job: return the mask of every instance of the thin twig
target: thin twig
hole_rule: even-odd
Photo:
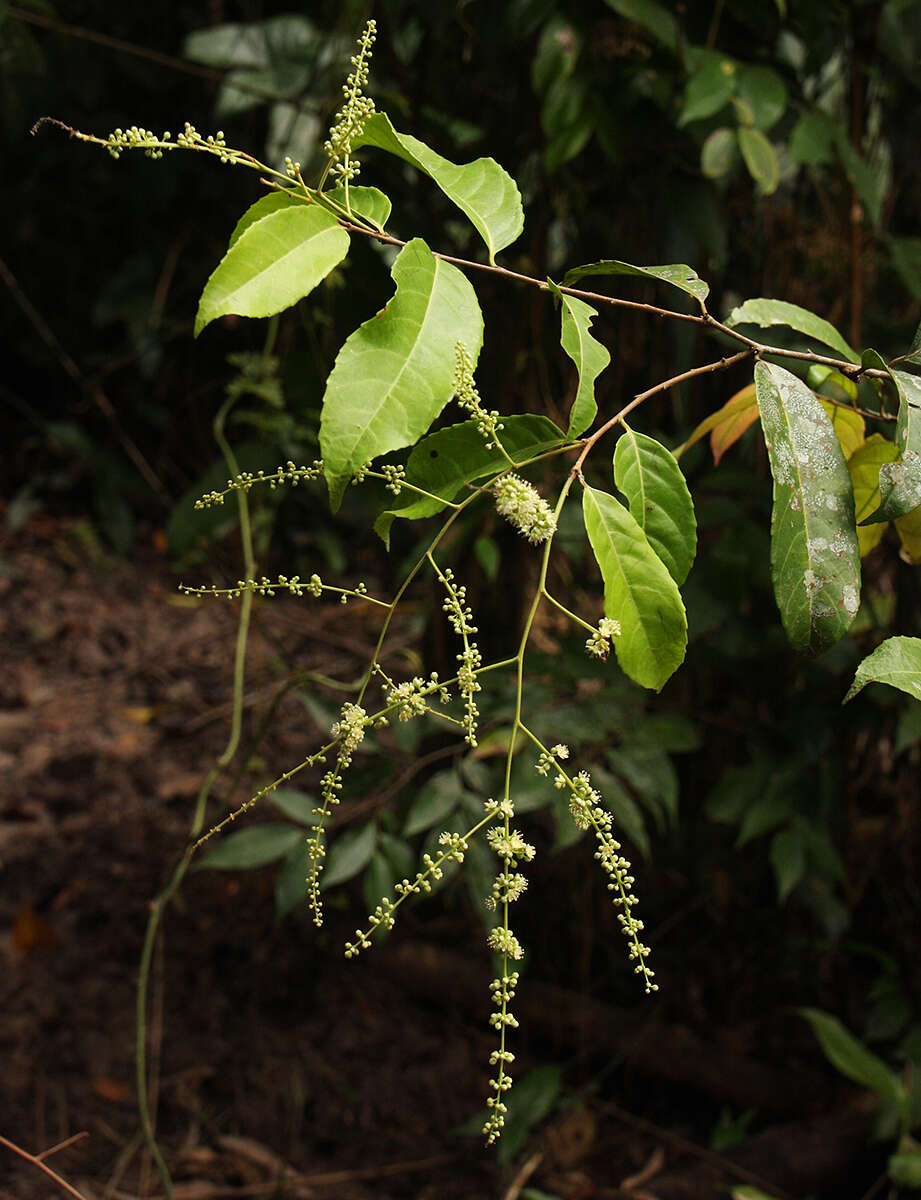
[[[79,1200],[88,1200],[84,1196],[42,1161],[42,1157],[31,1154],[4,1137],[0,1134],[0,1143],[28,1162],[35,1166],[43,1172],[68,1194]],[[62,1143],[61,1146],[55,1147],[50,1151],[46,1151],[45,1154],[51,1153],[67,1143]],[[72,1141],[76,1139],[68,1139]]]

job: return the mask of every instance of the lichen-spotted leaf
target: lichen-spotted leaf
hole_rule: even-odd
[[[868,525],[894,520],[914,512],[921,504],[921,380],[904,372],[889,370],[899,395],[899,408],[896,432],[896,444],[900,452],[899,460],[885,464],[879,469],[880,507],[864,523]]]
[[[611,495],[586,486],[583,495],[583,512],[587,533],[604,582],[604,615],[620,622],[621,634],[612,640],[618,661],[625,674],[644,687],[659,691],[685,658],[687,643],[687,618],[677,585],[649,543],[642,529],[626,508]]]
[[[196,337],[215,319],[230,314],[251,317],[267,317],[288,308],[310,292],[345,256],[349,247],[349,236],[330,213],[319,207],[296,203],[276,206],[268,203],[270,198],[264,198],[244,214],[241,224],[257,211],[260,215],[240,229],[239,224],[229,249],[208,280],[200,298],[194,331]]]
[[[643,530],[649,543],[666,567],[677,585],[684,583],[696,555],[696,519],[692,500],[683,474],[671,452],[654,439],[626,427],[616,445],[613,463],[615,484],[628,499],[631,514]]]
[[[773,500],[771,554],[774,590],[785,631],[793,647],[818,651],[838,640],[848,630],[859,605],[860,569],[851,479],[838,439],[818,398],[797,376],[778,366],[759,361],[755,368],[756,394],[773,475]]]
[[[406,244],[391,268],[397,290],[385,308],[349,336],[339,353],[326,385],[321,418],[320,443],[332,507],[337,510],[348,481],[362,466],[378,456],[415,443],[427,430],[454,394],[455,350],[457,341],[463,342],[475,363],[482,341],[483,321],[473,287],[457,268],[432,254],[425,242],[417,238]]]

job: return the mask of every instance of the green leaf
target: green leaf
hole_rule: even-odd
[[[410,845],[401,838],[381,831],[378,840],[378,848],[386,855],[392,866],[396,879],[410,877],[414,872],[416,861],[416,857]]]
[[[832,1015],[813,1008],[800,1008],[799,1012],[810,1024],[829,1062],[845,1076],[877,1093],[883,1100],[889,1102],[902,1114],[906,1110],[906,1098],[904,1089],[899,1079],[882,1060],[868,1050]]]
[[[454,770],[440,772],[434,776],[420,789],[409,810],[403,830],[403,837],[409,837],[443,822],[455,809],[460,802],[462,794],[461,782]]]
[[[375,531],[389,546],[389,531],[394,519],[419,519],[434,515],[443,509],[445,501],[452,501],[465,485],[497,475],[508,468],[508,461],[498,448],[488,449],[473,420],[437,431],[419,442],[410,454],[405,468],[407,482],[442,499],[422,497],[407,489],[400,497],[401,505],[379,514],[374,526]],[[545,417],[523,414],[503,418],[502,444],[515,462],[522,462],[566,442],[562,430]]]
[[[272,802],[285,816],[306,826],[315,826],[318,822],[318,817],[314,811],[318,807],[316,798],[293,788],[279,788],[270,793],[270,798]]]
[[[273,17],[263,21],[225,24],[193,32],[183,42],[183,56],[194,61],[222,68],[268,68],[281,56],[293,59],[303,59],[312,46],[321,43],[316,28],[306,17],[292,14]]]
[[[847,460],[865,443],[865,420],[857,411],[838,404],[833,404],[822,397],[818,397],[838,439],[842,452]]]
[[[790,154],[794,161],[802,165],[820,166],[831,163],[835,156],[835,137],[832,122],[823,112],[806,112],[799,119],[793,130],[789,145]]]
[[[901,453],[901,460],[884,464],[879,471],[880,508],[865,520],[865,524],[874,524],[905,516],[921,506],[921,380],[904,372],[889,370],[890,375],[895,383],[899,397],[899,409],[896,430],[896,444]]]
[[[765,132],[771,128],[784,113],[787,103],[787,90],[781,77],[771,68],[755,66],[742,66],[739,71],[737,82],[736,95],[738,102],[747,109],[751,124]]]
[[[916,299],[921,299],[921,238],[892,238],[888,244],[891,260],[905,286]]]
[[[246,210],[237,223],[229,239],[228,250],[232,248],[246,229],[262,218],[281,210],[298,209],[305,209],[306,205],[304,201],[296,199],[282,192],[274,192],[263,196]]]
[[[723,455],[759,417],[754,383],[738,391],[719,409],[703,420],[695,429],[686,442],[672,453],[677,460],[689,448],[709,433],[714,465],[718,465]]]
[[[363,870],[369,862],[375,849],[377,840],[377,826],[372,820],[359,827],[347,830],[341,834],[331,846],[326,857],[325,868],[321,877],[320,886],[324,890],[347,881]]]
[[[391,269],[397,292],[383,310],[352,333],[339,352],[324,395],[320,432],[320,443],[333,510],[338,508],[349,479],[364,465],[381,454],[412,444],[425,433],[454,393],[455,346],[461,340],[475,363],[482,342],[483,322],[473,287],[458,269],[434,256],[422,239],[413,239],[403,248]]]
[[[650,843],[643,815],[639,806],[617,775],[609,773],[606,769],[594,765],[592,769],[593,782],[602,795],[603,801],[614,817],[618,833],[618,837],[622,834],[636,846],[645,858],[649,857]],[[660,826],[662,826],[661,813],[657,811],[656,816]]]
[[[301,904],[306,904],[306,896],[307,890],[306,881],[309,871],[310,863],[306,837],[302,835],[298,843],[290,848],[283,859],[275,881],[275,906],[276,916],[280,919],[287,915]]]
[[[906,1151],[900,1151],[894,1154],[889,1158],[887,1166],[888,1175],[893,1182],[904,1187],[916,1189],[921,1189],[921,1149],[911,1149]]]
[[[703,51],[694,72],[690,77],[686,86],[682,108],[676,123],[681,127],[694,121],[711,117],[727,104],[735,91],[737,79],[737,66],[730,58],[716,51]]]
[[[194,332],[196,338],[206,326],[219,317],[230,314],[252,317],[267,317],[289,307],[311,291],[345,256],[349,247],[349,237],[332,215],[319,207],[295,204],[280,207],[248,225],[232,245],[208,280],[200,298]]]
[[[684,659],[687,643],[687,620],[677,585],[650,545],[638,523],[614,497],[586,486],[583,495],[583,511],[587,533],[604,581],[605,596],[604,615],[620,621],[621,635],[613,640],[618,661],[625,674],[642,686],[659,691]]]
[[[721,127],[712,131],[705,140],[701,149],[701,169],[705,177],[712,179],[719,179],[729,174],[734,167],[738,156],[738,143],[736,131],[727,127]]]
[[[606,760],[613,770],[632,788],[634,793],[655,820],[661,833],[677,823],[678,801],[678,782],[674,764],[661,747],[627,738],[621,745],[606,752]]]
[[[820,402],[799,378],[778,366],[759,361],[755,368],[756,393],[773,476],[772,571],[775,594],[785,631],[793,647],[817,651],[838,640],[851,624],[859,605],[860,568],[850,476],[840,446]]]
[[[392,207],[390,199],[376,187],[350,186],[348,192],[349,204],[353,213],[363,218],[382,231],[391,213]],[[322,199],[329,199],[344,208],[346,200],[345,187],[341,185],[320,194]]]
[[[561,301],[561,346],[576,366],[579,378],[578,390],[571,410],[567,438],[572,440],[580,436],[593,422],[597,414],[597,406],[594,390],[595,379],[610,364],[610,355],[607,349],[591,335],[590,326],[598,312],[585,302],[561,292],[553,282],[548,280],[549,289]]]
[[[853,145],[845,128],[839,124],[835,129],[835,140],[839,156],[846,172],[860,198],[873,226],[878,228],[881,218],[883,201],[889,181],[887,172],[873,167],[859,152]]]
[[[374,852],[366,869],[363,880],[363,897],[368,913],[373,912],[383,897],[392,897],[394,885],[397,879],[391,862],[388,856],[378,847]]]
[[[764,327],[777,326],[786,326],[833,349],[855,364],[860,362],[860,358],[830,323],[797,305],[788,302],[763,298],[748,299],[740,306],[733,309],[725,323],[733,327],[748,324]]]
[[[898,457],[898,448],[879,433],[870,436],[861,446],[856,449],[848,460],[848,467],[852,482],[858,538],[861,557],[866,556],[879,542],[886,530],[883,523],[868,525],[862,524],[866,517],[878,509],[880,500],[880,469],[884,464],[891,463]]]
[[[493,158],[481,158],[459,166],[440,156],[414,137],[396,131],[385,113],[375,113],[368,118],[354,146],[369,145],[382,149],[406,161],[431,178],[444,193],[468,218],[483,238],[489,252],[489,261],[493,263],[495,254],[515,241],[521,232],[524,219],[521,197],[515,182]]]
[[[770,850],[770,860],[777,884],[779,901],[783,903],[804,875],[806,864],[806,850],[802,833],[795,827],[776,833],[772,839]]]
[[[749,173],[763,195],[771,195],[777,188],[779,181],[779,165],[773,146],[759,129],[742,126],[738,130],[738,140],[742,156]]]
[[[606,4],[618,14],[648,30],[661,43],[670,50],[676,50],[678,44],[679,28],[676,17],[663,5],[654,0],[605,0]]]
[[[905,636],[889,637],[859,664],[853,681],[842,703],[847,703],[869,683],[874,682],[883,683],[902,691],[916,699],[921,699],[921,639]]]
[[[508,1107],[497,1157],[499,1164],[505,1166],[512,1162],[532,1128],[550,1112],[560,1093],[561,1087],[561,1070],[554,1066],[546,1066],[535,1069],[517,1080],[506,1100]]]
[[[684,583],[696,556],[696,519],[692,500],[684,476],[673,455],[655,439],[635,432],[625,424],[623,433],[616,445],[613,462],[615,483],[628,500],[631,514],[643,530],[650,545],[662,561],[678,586]]]
[[[562,286],[571,286],[580,279],[589,276],[623,275],[643,277],[668,283],[693,296],[703,308],[705,300],[709,293],[709,285],[698,277],[695,271],[687,265],[679,264],[661,266],[639,267],[617,260],[602,260],[577,267],[567,272]]]
[[[304,840],[304,831],[289,824],[269,823],[252,826],[232,833],[221,839],[216,847],[199,860],[195,869],[247,870],[260,867],[285,855],[291,848]]]

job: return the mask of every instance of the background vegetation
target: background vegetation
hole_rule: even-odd
[[[855,663],[885,635],[921,633],[918,567],[891,528],[865,563],[864,604],[850,637],[815,661],[787,649],[768,580],[771,480],[762,438],[754,428],[716,464],[703,442],[681,459],[696,497],[703,546],[686,591],[692,639],[686,666],[652,701],[547,627],[539,683],[546,693],[545,729],[593,761],[632,845],[661,989],[650,1019],[656,1029],[687,1032],[691,1071],[670,1073],[649,1054],[622,1079],[623,1046],[585,1030],[570,1041],[538,1027],[527,1044],[534,1075],[530,1102],[495,1171],[513,1164],[537,1118],[613,1104],[719,1150],[773,1125],[785,1106],[801,1123],[848,1106],[796,1006],[828,1010],[899,1072],[921,1064],[917,779],[921,722],[919,703],[872,687],[840,709]],[[254,177],[198,161],[111,160],[46,129],[29,139],[30,124],[46,113],[101,136],[118,126],[223,128],[229,141],[278,162],[286,154],[315,165],[366,3],[176,5],[123,8],[87,3],[0,5],[0,85],[4,170],[0,304],[7,343],[2,380],[7,567],[38,515],[68,522],[71,553],[105,571],[122,559],[159,573],[237,578],[233,516],[193,514],[190,500],[224,478],[211,423],[229,387],[242,396],[228,429],[242,468],[313,459],[322,386],[341,341],[387,293],[387,258],[372,243],[355,249],[350,266],[273,325],[268,369],[265,324],[227,318],[192,344],[195,301],[241,210],[258,195]],[[872,345],[887,357],[906,353],[921,312],[921,159],[918,155],[921,7],[915,0],[839,4],[736,0],[673,7],[640,0],[513,0],[501,6],[392,3],[374,5],[379,31],[370,90],[402,126],[451,158],[493,154],[523,187],[526,233],[501,261],[538,277],[605,256],[640,263],[690,262],[709,283],[715,314],[750,296],[782,297],[828,318],[859,348]],[[525,982],[575,991],[585,1002],[637,1008],[612,914],[583,878],[583,862],[551,804],[536,818],[544,840],[519,922],[532,950]],[[382,742],[358,764],[357,795],[388,794],[376,849],[355,851],[339,874],[353,908],[372,895],[472,793],[490,794],[490,754],[446,756],[442,742]],[[488,277],[477,283],[490,331],[477,380],[487,407],[562,415],[574,388],[551,307]],[[255,533],[263,568],[390,586],[414,538],[398,533],[391,551],[353,539],[376,502],[373,493],[352,494],[333,525],[318,489],[262,508]],[[602,413],[705,353],[679,324],[603,312],[593,328],[614,359],[597,387]],[[490,584],[533,569],[513,537],[498,529],[460,530],[453,551],[475,571],[469,586],[487,649],[517,623],[516,605],[492,606]],[[747,381],[744,368],[677,388],[643,407],[641,428],[673,445]],[[476,258],[473,236],[420,181],[383,162],[384,186],[413,218],[396,235],[422,234],[436,248]],[[473,947],[479,934],[469,893],[449,880],[442,902],[416,908],[414,937]],[[734,1087],[705,1083],[706,1061],[732,1063],[731,1053],[787,1074],[789,1094],[775,1095],[776,1077]],[[892,1142],[789,1190],[835,1195],[834,1170],[856,1171],[855,1197],[879,1180]],[[284,937],[310,942],[282,868],[274,895]],[[421,622],[406,633],[431,670],[452,655]],[[291,684],[322,711],[339,705],[335,689],[302,686],[288,657]],[[573,553],[570,588],[575,598],[598,587],[588,564]],[[247,732],[251,767],[265,713],[253,712]],[[522,778],[518,810],[547,799]],[[407,760],[431,763],[398,790]],[[823,1087],[799,1087],[800,1070]]]

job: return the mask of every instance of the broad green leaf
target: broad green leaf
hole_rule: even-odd
[[[392,897],[394,884],[398,880],[389,858],[380,849],[376,848],[365,870],[363,881],[363,898],[368,912],[373,912],[383,897]]]
[[[515,182],[493,158],[481,158],[459,166],[440,156],[414,137],[396,131],[385,113],[375,113],[367,120],[354,146],[369,145],[382,149],[406,161],[431,178],[444,193],[468,218],[483,238],[489,252],[489,262],[494,262],[494,255],[515,241],[521,232],[524,220],[521,197]]]
[[[738,140],[741,153],[749,173],[763,195],[771,195],[777,188],[779,181],[779,165],[773,146],[759,129],[742,126],[738,130]]]
[[[750,324],[762,327],[786,326],[833,349],[855,364],[860,362],[860,358],[830,323],[797,305],[788,302],[764,298],[746,300],[741,306],[734,308],[726,321],[727,325],[734,326]]]
[[[606,4],[618,14],[648,30],[658,41],[671,50],[675,50],[678,44],[679,28],[677,19],[669,9],[655,0],[605,0]]]
[[[609,773],[606,769],[593,765],[592,776],[595,785],[601,793],[605,806],[609,809],[614,817],[619,837],[621,833],[640,850],[644,858],[649,858],[650,840],[646,829],[644,817],[639,806],[617,775]],[[656,816],[661,827],[661,813],[657,811]],[[516,801],[516,813],[519,808]]]
[[[721,127],[712,131],[705,140],[701,149],[701,169],[705,177],[712,179],[719,179],[729,174],[734,167],[738,157],[738,142],[735,130],[727,127]]]
[[[560,1067],[544,1066],[531,1071],[518,1080],[507,1097],[508,1110],[497,1156],[500,1166],[506,1166],[512,1162],[520,1150],[531,1129],[548,1115],[560,1094],[562,1079]]]
[[[687,619],[677,585],[649,544],[641,528],[625,507],[607,493],[586,486],[583,495],[583,511],[588,537],[603,577],[605,594],[604,615],[620,621],[621,635],[613,641],[618,661],[624,673],[642,686],[659,691],[684,659],[687,643]]]
[[[575,364],[579,378],[578,390],[571,410],[567,438],[571,440],[580,436],[593,422],[598,412],[594,391],[595,378],[610,364],[610,355],[607,349],[591,335],[590,326],[598,312],[585,302],[561,292],[553,282],[548,280],[549,289],[561,301],[561,346]]]
[[[858,397],[858,388],[855,380],[832,367],[819,364],[811,364],[808,369],[806,381],[810,387],[822,396],[823,400],[848,402],[851,406],[856,404]]]
[[[861,557],[866,556],[879,542],[885,531],[885,524],[862,525],[865,518],[878,509],[880,498],[879,478],[881,466],[892,462],[898,457],[898,448],[879,433],[870,436],[861,446],[856,449],[848,460],[848,467],[852,482],[858,538]]]
[[[779,899],[782,904],[804,875],[806,864],[806,848],[801,831],[794,827],[776,833],[772,839],[770,850],[770,859],[777,885]]]
[[[916,299],[921,299],[921,238],[892,238],[888,244],[891,260],[905,286]]]
[[[581,46],[581,37],[574,26],[560,17],[554,17],[544,26],[531,67],[531,80],[533,89],[538,96],[542,96],[556,79],[567,77],[572,74],[577,62]]]
[[[859,664],[853,681],[842,703],[847,703],[868,684],[874,682],[883,683],[902,691],[916,699],[921,699],[921,639],[905,636],[889,637]]]
[[[396,878],[400,879],[408,877],[413,873],[416,860],[416,857],[410,845],[402,838],[381,831],[378,840],[378,849],[386,855],[393,868]]]
[[[413,239],[402,249],[391,270],[397,291],[384,309],[349,336],[338,355],[324,394],[319,441],[333,509],[337,509],[349,480],[367,462],[390,451],[412,444],[425,433],[454,393],[455,343],[462,341],[475,363],[482,341],[483,321],[473,288],[460,270],[434,256],[422,239]]]
[[[693,504],[685,479],[673,455],[659,442],[626,426],[616,445],[613,462],[615,483],[628,500],[631,514],[643,530],[650,545],[665,565],[676,584],[680,586],[686,579],[696,555],[696,521]]]
[[[409,837],[443,822],[455,809],[460,802],[462,793],[461,783],[456,771],[441,771],[431,778],[418,792],[411,806],[402,832],[404,837]]]
[[[438,431],[421,440],[410,454],[405,467],[407,482],[443,500],[425,498],[407,489],[399,497],[400,505],[381,513],[374,524],[375,531],[389,546],[389,531],[394,519],[419,519],[434,515],[443,509],[445,501],[452,501],[465,485],[497,475],[508,468],[508,461],[497,448],[487,449],[485,440],[471,420]],[[546,417],[524,414],[504,418],[500,436],[504,447],[514,461],[522,462],[566,442],[562,431]]]
[[[306,882],[310,867],[306,837],[301,835],[299,842],[288,850],[280,866],[275,883],[275,906],[276,916],[280,919],[295,909],[301,904],[306,904],[307,887]]]
[[[905,1112],[907,1103],[904,1088],[897,1075],[887,1067],[884,1062],[868,1050],[832,1015],[813,1008],[800,1008],[799,1012],[810,1024],[829,1062],[845,1076],[877,1093],[883,1100],[889,1102],[901,1113]]]
[[[272,802],[285,816],[306,826],[315,826],[318,822],[318,817],[314,811],[318,806],[316,798],[293,788],[278,788],[270,793],[270,798]]]
[[[746,122],[763,131],[769,130],[784,113],[787,103],[787,90],[780,76],[772,68],[755,66],[744,66],[739,69],[736,91],[736,99],[739,106],[744,106],[748,118]]]
[[[236,831],[221,839],[215,848],[203,856],[197,864],[196,869],[246,870],[260,867],[281,857],[304,839],[304,831],[289,824],[267,823]]]
[[[377,840],[377,828],[375,822],[368,822],[362,826],[348,830],[339,835],[329,848],[325,861],[325,867],[320,882],[321,889],[326,889],[351,879],[365,868],[371,859]]]
[[[305,16],[292,14],[276,16],[257,22],[224,24],[196,31],[187,36],[183,44],[183,56],[194,61],[223,68],[248,68],[270,67],[280,55],[293,59],[303,59],[312,46],[321,42],[315,27]]]
[[[252,317],[267,317],[291,306],[308,293],[345,257],[349,247],[349,236],[332,215],[319,207],[295,204],[280,207],[248,225],[236,239],[206,283],[199,303],[194,332],[196,338],[206,326],[219,317],[230,314]]]
[[[677,121],[678,127],[712,116],[725,106],[735,92],[737,80],[737,66],[729,57],[715,51],[704,51],[694,72],[690,77],[686,86],[683,103]]]
[[[718,464],[723,455],[759,417],[754,384],[750,384],[736,393],[718,410],[707,417],[697,426],[685,443],[673,452],[676,460],[689,448],[709,433],[714,465]]]
[[[390,199],[376,187],[350,186],[348,194],[349,202],[352,212],[364,218],[379,229],[383,230],[390,215],[392,207]],[[320,194],[321,196],[334,202],[341,207],[345,207],[345,187],[340,185]]]
[[[786,822],[792,814],[792,805],[789,791],[770,786],[762,790],[746,808],[740,822],[740,828],[735,847],[740,848],[752,840]]]
[[[865,420],[858,412],[840,405],[833,404],[822,397],[818,398],[830,421],[844,455],[847,460],[865,443]]]
[[[563,281],[563,286],[571,286],[577,281],[587,276],[625,275],[643,277],[668,283],[693,296],[703,308],[705,300],[709,293],[709,285],[698,277],[695,271],[687,265],[679,264],[662,266],[640,267],[617,260],[601,260],[597,262],[580,266],[568,271]]]
[[[628,738],[619,746],[607,751],[605,757],[612,770],[632,788],[635,795],[653,817],[660,831],[664,833],[669,826],[674,827],[677,823],[679,789],[677,775],[674,765],[662,747],[634,741]]]
[[[304,201],[296,199],[283,192],[273,192],[263,196],[248,208],[238,221],[229,239],[228,250],[232,248],[246,229],[264,217],[281,210],[298,209],[304,209],[308,206]]]
[[[759,361],[755,368],[756,393],[773,476],[772,571],[775,594],[785,631],[793,647],[817,651],[838,640],[851,624],[859,605],[860,568],[850,476],[841,448],[820,402],[799,378],[778,366]]]
[[[802,165],[820,166],[831,163],[835,156],[835,144],[834,129],[830,118],[820,112],[806,112],[799,119],[793,129],[789,145],[790,154],[794,161]]]
[[[900,460],[884,464],[879,472],[880,505],[878,510],[865,520],[869,524],[884,522],[908,515],[921,506],[921,380],[904,372],[890,370],[890,375],[895,383],[899,397],[899,409],[896,430],[896,444],[901,453]]]

